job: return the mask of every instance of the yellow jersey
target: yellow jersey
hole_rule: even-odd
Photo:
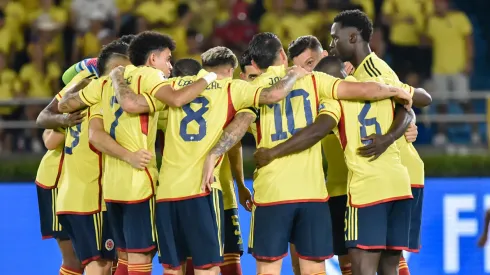
[[[339,141],[335,134],[330,134],[321,140],[322,147],[328,166],[326,181],[328,193],[331,197],[346,195],[347,193],[347,178],[348,170],[347,166],[345,162],[344,153]]]
[[[354,73],[355,78],[360,81],[382,79],[382,82],[391,85],[403,88],[409,91],[413,96],[414,88],[400,82],[396,74],[385,61],[378,57],[375,53],[372,53],[363,60]],[[407,167],[410,177],[410,182],[413,187],[423,187],[424,183],[424,164],[418,153],[412,143],[407,142],[407,141],[403,135],[396,143],[401,155],[402,164]]]
[[[233,209],[238,207],[236,196],[235,187],[234,181],[231,169],[230,161],[228,157],[228,154],[224,154],[222,164],[219,173],[219,181],[221,184],[223,194],[223,198],[224,210]]]
[[[385,134],[393,121],[394,104],[388,99],[376,102],[342,101],[327,100],[322,102],[320,114],[326,114],[335,119],[338,124],[334,131],[343,147],[346,163],[350,172],[348,186],[349,205],[353,207],[366,207],[381,203],[397,200],[413,198],[411,191],[409,177],[406,167],[402,165],[399,151],[396,144],[392,144],[376,161],[370,162],[368,158],[357,156],[357,149],[367,143],[360,139],[374,133],[379,134]]]
[[[92,82],[79,93],[80,97],[84,103],[90,106],[100,102],[105,131],[122,146],[130,151],[145,149],[155,154],[155,148],[158,112],[164,109],[164,105],[148,93],[153,90],[158,90],[166,81],[162,72],[154,68],[145,66],[137,67],[130,65],[125,68],[124,77],[133,91],[144,96],[150,107],[150,113],[142,114],[130,114],[123,111],[116,99],[110,77],[106,76],[102,77],[96,88],[89,87],[96,84]],[[122,160],[106,155],[104,162],[104,198],[106,202],[133,203],[145,201],[154,196],[157,174],[156,160],[154,157],[144,170],[135,169],[129,164]]]
[[[254,204],[259,205],[269,205],[300,202],[323,202],[328,200],[328,193],[326,188],[322,162],[321,145],[317,144],[303,152],[276,159],[268,165],[257,170],[254,176]],[[256,122],[257,132],[257,147],[271,148],[287,140],[295,133],[313,122],[318,113],[319,99],[336,98],[336,90],[341,80],[320,72],[313,72],[312,74],[296,81],[293,89],[285,99],[277,103],[259,107],[259,116]],[[285,66],[270,66],[267,71],[255,79],[253,83],[259,83],[263,85],[272,85],[286,75]]]
[[[157,189],[157,201],[175,201],[204,196],[210,193],[201,191],[202,170],[206,156],[219,139],[226,125],[231,121],[238,110],[253,106],[257,106],[259,95],[261,91],[260,87],[251,84],[245,81],[229,78],[217,80],[210,84],[201,95],[190,103],[180,108],[169,108],[167,126],[165,134],[165,146],[159,178],[159,185]],[[208,73],[202,69],[197,76],[178,77],[170,80],[169,84],[179,89],[188,85]],[[222,161],[221,157],[214,172],[216,181],[212,186],[217,189],[221,189],[219,181],[219,171]]]
[[[102,211],[102,154],[93,147],[89,142],[88,132],[89,120],[96,116],[100,116],[100,105],[95,105],[82,111],[88,116],[83,122],[67,129],[66,133],[64,151],[64,172],[61,180],[63,184],[59,188],[57,200],[57,214],[92,214]],[[56,96],[60,99],[64,96],[65,90],[63,90]],[[102,80],[96,79],[90,82],[96,84]],[[90,85],[94,88],[98,85]]]

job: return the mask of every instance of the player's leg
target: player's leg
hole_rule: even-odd
[[[183,266],[188,258],[187,248],[182,235],[182,227],[179,221],[179,214],[178,209],[182,203],[182,201],[171,201],[169,202],[160,202],[156,203],[156,222],[157,242],[159,254],[159,261],[164,268],[166,275],[175,274],[183,274]]]
[[[62,257],[62,265],[60,268],[60,274],[64,274],[68,272],[79,274],[84,273],[80,262],[77,258],[72,243],[66,231],[62,227],[56,214],[56,199],[58,188],[49,189],[45,189],[37,185],[36,184],[40,219],[40,224],[42,239],[48,239],[53,238],[57,241]]]
[[[296,275],[301,275],[300,266],[299,260],[295,245],[292,243],[290,243],[290,254],[292,265],[293,273]]]
[[[325,260],[333,257],[332,223],[328,202],[309,202],[307,203],[298,203],[298,208],[295,216],[292,233],[292,238],[296,248],[299,259],[301,274],[325,274]]]
[[[277,275],[281,274],[282,260],[288,253],[288,242],[294,242],[291,237],[295,212],[297,208],[297,204],[279,204],[281,205],[263,206],[254,206],[252,210],[252,221],[250,227],[249,248],[249,252],[253,255],[256,260],[257,266],[257,274],[264,274]]]
[[[224,216],[222,195],[220,190],[213,189],[209,195],[205,196],[181,201],[179,207],[178,212],[181,222],[184,240],[189,253],[192,258],[194,269],[194,274],[199,275],[217,275],[221,272],[219,266],[223,264],[224,234]]]
[[[126,246],[126,251],[128,255],[128,275],[150,275],[152,270],[152,260],[156,246],[156,235],[154,223],[155,213],[155,202],[153,197],[148,200],[143,202],[123,205],[123,229]]]
[[[345,241],[345,232],[344,234],[345,227],[347,200],[347,195],[338,196],[330,197],[328,202],[332,221],[332,226],[333,248],[334,254],[338,256],[339,264],[342,274],[350,275],[352,273],[351,269],[351,265],[346,246]]]
[[[348,206],[346,213],[346,233],[345,231],[346,246],[348,249],[348,254],[351,261],[352,275],[375,275],[377,270],[378,265],[382,250],[386,250],[386,245],[388,226],[388,209],[391,203],[381,203],[375,205],[359,208]]]
[[[59,215],[60,222],[66,230],[72,242],[78,259],[80,259],[82,266],[85,266],[85,275],[107,275],[112,264],[112,259],[108,260],[103,258],[102,251],[102,232],[103,220],[102,213],[100,212],[89,215],[77,215],[67,214]]]
[[[387,250],[381,254],[378,270],[378,274],[383,275],[397,275],[401,254],[403,250],[409,250],[410,228],[412,205],[413,200],[402,200],[390,202],[391,206],[388,212],[388,227],[386,245]]]
[[[414,253],[418,253],[420,249],[421,224],[422,220],[423,193],[424,189],[422,188],[416,188],[412,187],[412,193],[413,197],[411,209],[411,216],[410,225],[408,251]],[[399,269],[399,275],[410,275],[410,273],[408,265],[402,254],[400,258]]]
[[[108,220],[116,246],[117,254],[117,265],[116,270],[114,275],[128,275],[128,260],[126,250],[126,244],[124,236],[123,227],[123,206],[122,204],[107,202],[106,204],[107,208],[107,212]]]
[[[410,275],[410,273],[408,265],[405,258],[404,259],[403,253],[401,253],[399,261],[398,270],[398,275]]]
[[[239,209],[235,208],[224,210],[224,262],[220,267],[222,275],[241,275],[242,273],[240,259],[243,253],[243,241],[241,235],[241,231],[239,221],[238,210]]]

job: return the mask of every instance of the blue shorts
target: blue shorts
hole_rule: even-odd
[[[59,222],[58,217],[56,214],[56,200],[58,192],[58,188],[49,189],[45,189],[37,185],[36,185],[38,200],[39,212],[40,220],[40,224],[42,239],[46,239],[53,238],[61,240],[69,240],[69,237],[67,233],[63,228]]]
[[[117,250],[124,252],[137,253],[147,253],[156,249],[156,234],[154,226],[154,213],[155,201],[153,197],[148,200],[135,204],[123,203],[107,202],[107,212],[109,216],[109,221],[112,228]]]
[[[72,242],[77,257],[83,265],[86,265],[92,261],[95,261],[100,259],[115,260],[116,254],[114,247],[114,243],[110,226],[107,220],[107,212],[100,212],[95,214],[85,215],[64,214],[59,215],[59,219],[64,228],[67,232]]]
[[[224,253],[227,254],[233,253],[234,254],[238,254],[243,255],[243,241],[241,235],[238,213],[238,209],[236,208],[229,209],[224,210],[224,237],[225,235],[224,242]]]
[[[224,236],[224,215],[222,194],[220,190],[213,190],[209,195],[190,199],[175,201],[158,202],[156,206],[156,225],[158,236],[159,258],[160,262],[165,268],[172,269],[177,269],[185,262],[188,257],[192,257],[193,264],[196,269],[207,269],[213,266],[218,266],[222,264],[223,260],[224,248],[223,244]]]
[[[342,195],[340,196],[335,196],[330,198],[328,202],[330,210],[332,222],[333,249],[335,255],[340,256],[347,255],[348,253],[345,243],[345,217],[347,202],[347,195]]]
[[[412,187],[412,192],[413,198],[411,212],[411,216],[409,242],[409,250],[407,251],[414,252],[419,252],[421,246],[420,237],[421,233],[422,213],[424,190],[423,188],[416,188]]]
[[[348,206],[346,213],[346,224],[345,239],[347,248],[357,248],[367,250],[408,250],[409,235],[411,215],[412,199],[405,199],[396,201],[388,202],[360,208]]]
[[[256,259],[266,261],[275,261],[283,258],[287,255],[289,243],[294,243],[299,257],[303,259],[320,261],[333,257],[332,236],[332,227],[329,206],[327,202],[305,202],[303,203],[295,203],[281,204],[269,206],[257,206],[253,208],[249,242],[249,251]]]

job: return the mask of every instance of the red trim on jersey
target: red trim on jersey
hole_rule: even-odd
[[[216,162],[215,167],[215,168],[219,166],[219,165],[222,161],[224,158],[224,154],[220,156]]]
[[[385,203],[399,200],[412,199],[413,199],[413,195],[409,195],[397,197],[393,197],[370,203],[366,204],[357,205],[352,203],[352,197],[349,191],[349,205],[352,207],[358,208],[362,208],[371,206],[383,203]]]
[[[51,235],[50,235],[48,236],[42,236],[42,240],[51,239],[55,237]]]
[[[293,200],[281,201],[266,203],[258,203],[255,201],[253,201],[253,204],[257,206],[271,206],[284,204],[301,203],[321,202],[326,202],[329,200],[330,196],[326,197],[328,198],[318,199],[309,199]]]
[[[227,90],[228,98],[228,106],[227,117],[225,122],[223,126],[223,129],[232,121],[237,111],[235,109],[233,105],[231,94],[231,83],[229,83],[228,86]]]
[[[141,127],[141,130],[144,135],[148,135],[148,134],[149,114],[147,113],[143,114],[141,114],[139,115]],[[141,94],[141,80],[142,76],[140,75],[138,79],[137,87],[138,93],[139,94]]]
[[[296,252],[299,258],[306,260],[317,261],[321,261],[329,259],[333,257],[335,255],[331,254],[326,256],[316,257],[308,256],[304,256],[300,254],[297,252]]]
[[[155,193],[153,180],[149,171],[147,167],[145,167],[145,171],[150,181],[152,194],[153,196]]]
[[[99,255],[97,255],[82,261],[81,264],[85,266],[90,263],[90,262],[99,260],[102,257]]]
[[[340,142],[344,152],[348,141],[346,135],[345,121],[345,117],[343,107],[341,102],[340,100],[338,101],[341,109],[341,116],[340,118],[337,126],[339,131]]]
[[[377,250],[381,249],[385,250],[386,248],[386,246],[371,246],[359,245],[360,244],[356,245],[356,249],[357,248],[364,250]]]
[[[99,209],[100,211],[102,206],[103,201],[102,192],[102,184],[103,166],[102,162],[103,160],[102,153],[95,148],[91,143],[89,143],[89,147],[92,151],[98,155],[98,166],[99,170],[98,179],[99,199],[98,201]]]
[[[319,103],[319,97],[316,83],[316,79],[314,74],[312,74],[312,80],[315,93],[316,105],[316,109],[318,113]]]
[[[88,212],[72,211],[57,211],[56,214],[59,215],[90,215],[98,213],[102,212],[101,211],[100,209],[97,210]]]
[[[180,268],[183,264],[182,262],[180,265],[175,267],[171,265],[167,264],[162,264],[163,268],[169,270],[180,270]]]
[[[257,140],[256,142],[258,147],[258,145],[259,145],[262,138],[261,130],[260,117],[260,115],[258,119],[257,119],[255,123],[256,125],[256,132],[257,138],[256,136]],[[260,110],[259,111],[260,113]]]
[[[223,261],[219,261],[221,262],[212,263],[204,265],[198,266],[194,266],[195,269],[208,269],[215,266],[219,266],[223,264]]]
[[[392,120],[394,120],[395,114],[395,105],[393,101],[391,99],[392,113]]]
[[[331,93],[331,98],[333,99],[337,99],[334,97],[334,93],[337,82],[341,81],[339,80],[341,79],[337,79],[332,86]]]
[[[276,261],[281,259],[287,256],[288,254],[287,252],[279,256],[274,257],[260,256],[259,256],[254,253],[252,253],[252,255],[255,259],[269,261]]]
[[[404,249],[405,251],[413,253],[419,253],[420,251],[420,249]]]
[[[44,189],[49,190],[54,189],[57,187],[55,186],[49,187],[44,185],[37,181],[35,181],[35,184],[41,188]]]
[[[153,197],[154,195],[155,194],[151,194],[151,195],[143,199],[131,201],[114,200],[108,199],[104,199],[105,202],[112,203],[129,204],[134,204],[141,203],[147,201]]]
[[[423,190],[424,186],[425,185],[415,184],[411,184],[411,187],[414,188],[422,188]]]
[[[257,96],[259,93],[258,92],[260,88],[258,88],[255,92],[253,103],[254,108],[256,105],[257,107]]]
[[[203,197],[208,195],[211,193],[208,191],[205,193],[200,193],[200,194],[183,197],[171,198],[166,198],[160,199],[156,201],[157,203],[161,202],[178,201],[186,200],[196,198]]]

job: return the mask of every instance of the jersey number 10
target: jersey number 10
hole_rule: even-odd
[[[288,138],[288,134],[293,135],[303,128],[296,128],[295,124],[292,104],[291,99],[297,97],[302,97],[303,101],[304,108],[304,112],[307,126],[313,122],[313,116],[311,108],[311,103],[309,99],[309,93],[302,89],[298,89],[290,92],[285,99],[285,108],[287,124],[287,132],[283,130],[283,115],[281,111],[281,105],[277,103],[275,104],[268,105],[269,108],[273,108],[274,114],[275,133],[270,136],[272,141],[284,140]]]
[[[358,116],[358,120],[361,125],[360,128],[360,135],[361,139],[368,136],[366,127],[369,126],[375,126],[375,133],[379,135],[381,135],[382,134],[380,125],[375,117],[371,118],[366,118],[366,117],[368,113],[371,108],[371,104],[370,102],[366,102],[361,110],[361,111]],[[369,140],[361,140],[361,141],[364,145],[368,145],[373,141]]]

